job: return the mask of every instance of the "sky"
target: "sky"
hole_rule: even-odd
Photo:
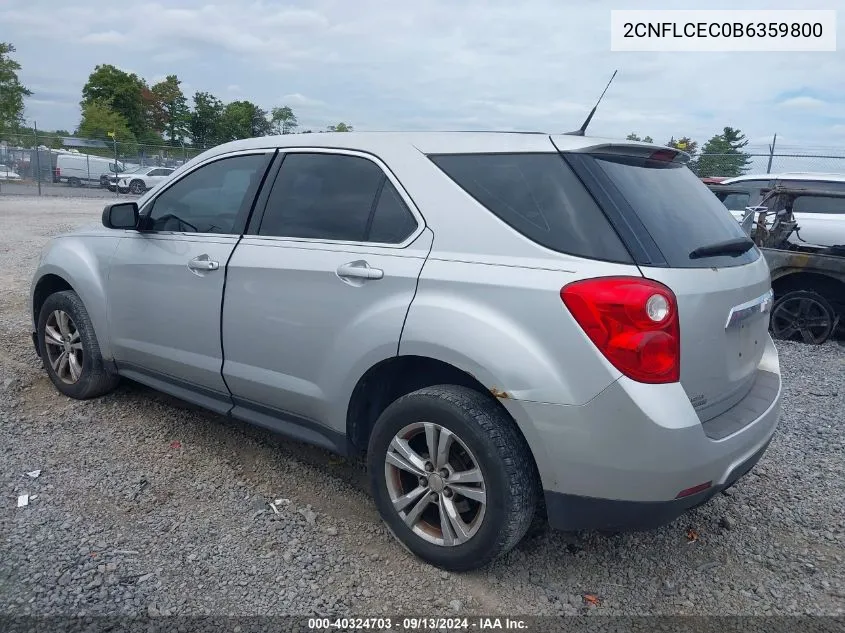
[[[382,0],[179,0],[130,3],[111,1],[0,0],[0,41],[12,41],[22,68],[19,77],[35,93],[26,102],[26,117],[45,129],[73,129],[79,124],[81,88],[96,64],[110,63],[154,82],[176,73],[189,100],[195,91],[208,91],[225,101],[248,99],[266,109],[283,104],[293,108],[303,129],[320,129],[343,120],[359,130],[464,129],[566,131],[580,126],[614,69],[620,70],[589,129],[591,135],[621,138],[633,131],[661,142],[686,135],[702,143],[727,125],[743,130],[750,142],[749,149],[763,151],[777,132],[779,149],[845,150],[845,0],[789,2],[774,0],[723,3],[712,8],[775,9],[838,9],[838,52],[800,53],[638,53],[610,51],[610,9],[699,8],[692,2],[533,0],[425,0],[417,3]]]

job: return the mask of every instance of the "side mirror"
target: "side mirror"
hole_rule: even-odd
[[[108,205],[104,208],[102,216],[102,222],[105,227],[113,229],[136,229],[138,224],[139,214],[138,206],[136,202],[120,202]]]

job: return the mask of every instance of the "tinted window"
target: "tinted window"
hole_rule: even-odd
[[[524,236],[548,248],[561,252],[598,259],[625,262],[631,262],[630,256],[598,206],[559,154],[524,154],[471,154],[430,156],[432,161],[478,202]]]
[[[390,180],[385,180],[373,217],[367,241],[382,243],[400,243],[413,233],[417,225],[416,221]]]
[[[370,217],[374,209],[377,195],[385,178],[380,168],[370,160],[348,155],[293,153],[285,157],[268,200],[258,233],[262,235],[348,241],[365,241]]]
[[[750,194],[746,193],[730,193],[728,194],[724,194],[720,197],[725,207],[730,210],[744,210],[750,203]]]
[[[777,185],[785,186],[790,188],[805,189],[812,189],[835,192],[845,192],[845,182],[817,180],[780,180]]]
[[[845,198],[839,197],[817,196],[800,196],[794,197],[793,206],[793,213],[800,213],[840,214],[845,214]]]
[[[251,205],[267,163],[267,154],[237,156],[219,160],[199,168],[180,179],[155,198],[150,215],[152,230],[210,233],[231,233],[239,212],[247,210]]]
[[[747,238],[739,224],[715,195],[682,163],[651,160],[645,157],[611,156],[596,155],[592,158],[605,176],[604,181],[637,217],[656,244],[670,267],[704,267],[741,265],[755,260],[760,254],[753,248],[736,257],[723,255],[691,259],[690,254],[698,248],[734,239]]]

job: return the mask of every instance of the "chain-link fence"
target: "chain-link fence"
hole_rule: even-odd
[[[0,193],[15,193],[45,195],[74,195],[95,196],[107,194],[108,176],[142,167],[178,167],[206,149],[183,144],[157,144],[127,143],[50,135],[23,135],[12,135],[0,140]]]
[[[207,148],[181,144],[155,144],[127,143],[50,135],[12,135],[0,140],[0,193],[16,193],[46,195],[82,195],[86,196],[113,195],[106,187],[108,177],[116,172],[132,170],[138,167],[177,167],[202,152]],[[758,174],[801,171],[810,172],[845,173],[845,150],[830,152],[794,152],[786,153],[756,152],[745,154],[696,154],[689,166],[699,177],[731,177],[743,174]]]

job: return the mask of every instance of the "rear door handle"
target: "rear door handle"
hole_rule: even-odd
[[[219,262],[211,260],[208,255],[204,254],[194,258],[188,262],[188,268],[197,271],[213,271],[219,269]]]
[[[384,278],[384,271],[381,269],[370,267],[366,261],[362,260],[358,260],[338,266],[336,273],[342,279],[378,280]]]

